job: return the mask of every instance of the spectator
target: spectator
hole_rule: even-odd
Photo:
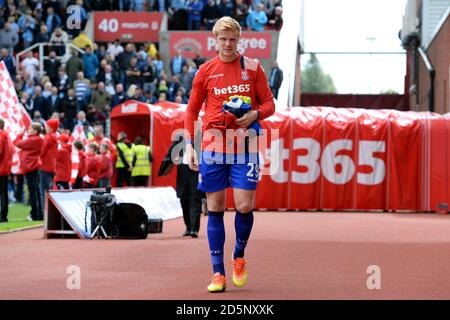
[[[218,19],[219,17],[219,9],[215,1],[216,0],[208,0],[207,5],[204,6],[203,9],[202,13],[203,21],[207,30],[212,30],[213,26]]]
[[[283,10],[281,6],[277,6],[274,10],[274,14],[273,16],[269,18],[268,25],[270,28],[275,30],[280,31],[282,27],[283,24],[282,11]]]
[[[105,115],[96,109],[94,105],[90,104],[87,106],[86,119],[89,124],[101,123],[102,125],[105,123],[106,119]]]
[[[189,67],[187,66],[183,66],[183,70],[182,73],[179,78],[179,83],[183,88],[184,86],[185,91],[189,92],[191,90],[192,86],[193,78],[191,74],[189,72]]]
[[[160,102],[163,102],[168,101],[168,96],[167,92],[163,91],[159,93],[158,100],[156,101]]]
[[[36,22],[34,18],[31,16],[32,12],[31,9],[27,9],[25,14],[20,17],[18,21],[18,24],[20,28],[20,32],[22,33],[22,36],[24,48],[26,48],[30,47],[33,42],[34,38],[34,34],[36,26]]]
[[[197,50],[196,52],[196,56],[193,60],[193,62],[195,63],[197,70],[204,62],[205,64],[206,59],[203,57],[202,56],[202,52],[201,50]]]
[[[15,78],[14,85],[16,92],[20,92],[22,91],[25,84],[22,76],[20,75],[22,74],[17,74]],[[1,57],[0,59],[1,61]]]
[[[186,91],[184,87],[180,86],[177,90],[175,98],[174,97],[174,102],[181,104],[186,104],[188,103],[188,99],[186,97]]]
[[[168,10],[169,20],[169,29],[172,30],[187,30],[187,0],[172,0],[171,2],[171,6]]]
[[[115,68],[119,73],[119,75],[118,82],[122,83],[126,89],[128,87],[127,82],[127,76],[126,72],[129,66],[130,66],[130,62],[132,58],[136,57],[134,50],[134,45],[132,44],[127,44],[125,48],[125,51],[119,54],[115,60]]]
[[[182,55],[181,50],[177,50],[177,54],[171,59],[170,66],[171,74],[174,75],[180,75],[182,72],[182,67],[185,65],[187,65],[187,61],[186,60]]]
[[[72,187],[74,189],[82,189],[83,185],[83,178],[86,174],[86,156],[84,152],[84,147],[82,142],[80,141],[75,141],[74,144],[73,144],[78,153],[79,163],[77,176],[75,182]]]
[[[283,71],[280,69],[277,61],[274,61],[273,64],[269,78],[269,82],[270,88],[275,99],[277,99],[278,95],[279,87],[280,89],[283,79]]]
[[[46,81],[44,84],[44,90],[42,92],[42,96],[46,99],[48,100],[48,98],[52,93],[52,83],[50,81]],[[51,115],[52,111],[50,109],[49,114],[50,115]]]
[[[116,86],[116,93],[113,95],[111,103],[111,109],[124,102],[128,99],[127,98],[124,92],[123,85],[120,83],[119,82]]]
[[[147,186],[149,179],[151,175],[151,164],[153,160],[150,147],[145,145],[142,137],[138,136],[135,140],[134,151],[135,152],[132,164],[132,180],[133,186]]]
[[[266,13],[269,20],[273,18],[275,14],[275,11],[276,7],[282,7],[282,0],[266,0]]]
[[[260,3],[256,6],[256,7],[255,11],[250,12],[248,16],[247,15],[246,23],[249,31],[264,31],[264,27],[266,24],[268,20],[266,14],[264,10],[264,4]]]
[[[180,77],[178,76],[172,76],[172,81],[169,83],[168,88],[168,100],[170,101],[174,101],[176,94],[177,91],[180,86]]]
[[[40,198],[44,208],[45,208],[45,193],[53,188],[53,180],[55,175],[56,169],[56,155],[58,147],[57,135],[57,131],[60,124],[58,119],[49,119],[45,124],[46,133],[43,139],[42,149],[40,154],[40,158],[42,163],[42,167],[39,173]]]
[[[7,20],[10,24],[11,30],[12,30],[18,34],[19,34],[20,30],[20,28],[16,22],[16,20],[15,16],[9,16]],[[1,27],[3,28],[4,27],[4,23]]]
[[[33,107],[32,111],[33,115],[36,111],[39,111],[42,116],[43,119],[46,120],[50,117],[51,113],[47,103],[47,99],[43,96],[42,95],[42,90],[41,86],[35,86],[35,94],[33,100]]]
[[[57,56],[55,51],[51,51],[49,57],[49,59],[44,60],[44,69],[46,73],[49,77],[52,84],[57,84],[59,80],[58,71],[61,65],[61,63]]]
[[[14,31],[11,27],[11,23],[7,22],[4,27],[4,28],[0,30],[0,48],[4,48],[5,49],[9,52],[13,53],[15,48],[19,41],[19,35],[17,31]]]
[[[36,75],[37,69],[38,71],[39,62],[34,56],[32,51],[28,51],[27,53],[27,57],[22,61],[22,66],[25,72],[29,73],[30,77],[34,79]]]
[[[84,74],[86,78],[92,81],[94,80],[97,74],[99,66],[99,61],[97,57],[92,51],[92,47],[90,46],[86,46],[85,49],[85,53],[82,58],[84,67]]]
[[[0,222],[8,222],[8,208],[9,204],[8,187],[8,178],[11,173],[11,169],[12,159],[14,152],[14,147],[9,137],[9,133],[5,131],[5,121],[0,117]]]
[[[142,74],[143,78],[143,87],[144,91],[148,91],[152,94],[154,93],[156,89],[155,78],[155,72],[153,64],[153,60],[151,56],[147,57],[147,65],[144,69]]]
[[[233,18],[237,21],[238,21],[242,28],[246,27],[245,26],[245,22],[248,14],[248,8],[247,4],[244,3],[243,0],[236,0],[235,3],[235,5],[233,9],[232,18]]]
[[[87,120],[87,117],[85,112],[80,110],[77,114],[76,118],[76,122],[75,126],[73,130],[74,134],[76,132],[78,128],[81,128],[86,138],[92,138],[93,136],[94,129],[93,128]]]
[[[229,0],[221,0],[221,2],[218,7],[219,12],[219,16],[222,17],[227,16],[231,16],[233,12],[233,3]]]
[[[112,71],[112,69],[111,65],[107,64],[105,67],[104,80],[103,78],[99,78],[99,82],[104,82],[105,86],[105,91],[111,96],[115,94],[115,86],[116,80]]]
[[[69,88],[71,83],[69,80],[69,78],[65,71],[65,69],[64,67],[60,67],[58,70],[58,80],[56,83],[57,89],[58,87],[59,95],[60,99],[64,99],[67,95],[67,91]]]
[[[129,66],[126,71],[127,81],[127,86],[124,88],[128,88],[128,86],[133,85],[141,86],[142,84],[141,72],[138,67],[137,64],[137,60],[135,57],[131,58]]]
[[[99,148],[100,170],[99,179],[97,185],[98,188],[104,188],[111,185],[111,179],[113,175],[113,172],[111,156],[109,149],[109,145],[105,143],[101,143]]]
[[[72,84],[76,79],[78,72],[83,71],[84,69],[84,64],[81,58],[79,58],[78,54],[79,53],[75,50],[72,51],[72,56],[70,57],[66,63],[66,69],[65,69],[69,78],[69,86],[73,85]]]
[[[155,78],[160,79],[163,73],[164,67],[164,63],[159,53],[157,53],[155,58],[152,63],[153,63],[154,68],[155,72]]]
[[[25,93],[25,92],[28,94],[27,99],[31,99],[32,96],[34,96],[35,88],[35,84],[33,79],[29,79],[25,84],[22,91]],[[30,105],[30,112],[32,109],[32,105]]]
[[[141,102],[145,102],[145,98],[144,96],[141,88],[135,85],[131,85],[127,93],[129,100],[133,100]]]
[[[115,60],[118,55],[124,51],[124,48],[121,46],[119,38],[114,41],[114,43],[109,43],[108,45],[107,54],[112,58],[110,59]]]
[[[72,163],[71,153],[72,151],[72,146],[69,142],[70,137],[66,134],[61,134],[59,139],[60,143],[60,147],[56,153],[56,170],[55,181],[57,189],[62,190],[67,190],[71,188],[69,184],[71,179]]]
[[[203,2],[202,2],[198,0],[192,0],[188,3],[187,7],[188,19],[188,29],[191,30],[199,30],[200,28],[201,21],[203,8]]]
[[[52,50],[54,50],[58,56],[61,56],[65,54],[65,44],[69,41],[68,34],[59,27],[56,27],[51,35],[50,40],[51,45],[52,43]]]
[[[154,59],[156,59],[158,54],[158,51],[154,43],[150,43],[147,50],[147,55],[153,58]]]
[[[40,136],[43,127],[38,123],[33,123],[28,130],[28,136],[26,140],[23,139],[24,132],[18,135],[14,143],[22,151],[19,152],[20,162],[20,170],[25,176],[27,182],[31,208],[30,217],[33,220],[43,220],[43,207],[40,199],[39,182],[39,170],[41,169],[42,165],[40,158],[41,149],[42,149],[43,140]]]
[[[31,116],[33,107],[32,100],[30,97],[30,96],[29,92],[24,90],[20,98],[20,102],[24,107],[29,115]]]
[[[107,53],[106,52],[106,48],[103,44],[99,46],[95,43],[94,44],[94,52],[93,52],[96,57],[97,57],[98,61],[101,61],[106,58]]]
[[[8,49],[4,48],[2,49],[1,50],[0,61],[3,61],[9,73],[11,78],[14,78],[16,75],[16,63],[14,58],[10,53],[9,55]],[[0,36],[1,38],[1,33]]]
[[[50,34],[49,34],[47,26],[44,24],[43,23],[40,27],[39,32],[35,37],[35,42],[38,43],[48,43],[50,39]],[[47,47],[45,47],[44,53],[46,54]]]
[[[42,117],[42,113],[41,115],[40,111],[36,110],[37,111],[34,111],[32,118],[33,122],[40,123],[43,128],[45,124],[45,121]]]
[[[75,90],[77,99],[77,104],[78,110],[86,110],[87,104],[89,100],[90,92],[90,81],[86,79],[85,80],[84,73],[80,71],[80,72],[77,73],[77,80],[74,81],[73,86]]]
[[[52,33],[55,29],[56,28],[61,26],[61,20],[60,16],[56,13],[55,14],[54,9],[53,7],[49,7],[48,6],[47,11],[46,25],[49,33],[52,34]]]
[[[59,105],[62,103],[62,99],[59,96],[58,92],[58,88],[55,86],[54,85],[51,89],[51,94],[47,99],[48,108],[51,114],[56,111],[60,110],[61,106]]]
[[[73,88],[69,88],[67,93],[67,97],[65,98],[63,103],[61,105],[61,110],[59,110],[65,128],[71,131],[73,130],[75,123],[77,111],[77,102],[75,94],[75,90]]]
[[[105,90],[105,86],[103,82],[99,82],[97,88],[92,95],[91,102],[95,107],[95,109],[103,114],[105,114],[109,111],[111,103],[111,97]]]

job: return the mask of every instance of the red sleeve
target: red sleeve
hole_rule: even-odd
[[[50,137],[47,135],[45,135],[43,141],[41,152],[41,156],[45,154],[46,154],[47,150],[49,149],[50,143],[49,144],[50,140]]]
[[[2,156],[3,150],[6,150],[5,146],[6,142],[6,138],[3,135],[1,131],[0,133],[0,156]]]
[[[256,98],[259,105],[259,109],[258,109],[260,113],[259,120],[262,120],[271,116],[275,111],[275,106],[273,96],[266,77],[264,71],[258,62],[258,67],[256,75]]]
[[[207,91],[206,85],[204,79],[204,73],[201,67],[194,77],[192,90],[187,109],[185,117],[185,129],[189,135],[186,139],[192,141],[194,137],[194,122],[198,120],[198,116],[206,97]]]
[[[24,140],[23,139],[23,135],[19,135],[14,142],[15,145],[20,148],[24,150],[31,149],[34,147],[32,141],[30,145],[30,139]]]

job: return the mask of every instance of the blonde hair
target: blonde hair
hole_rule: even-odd
[[[228,16],[227,16],[220,18],[214,25],[213,30],[212,30],[215,36],[217,37],[218,33],[221,32],[235,32],[239,35],[237,36],[240,37],[242,32],[242,29],[239,23],[234,19]]]

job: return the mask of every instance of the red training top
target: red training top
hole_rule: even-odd
[[[111,157],[109,153],[104,153],[99,155],[101,165],[100,168],[100,175],[99,177],[100,179],[105,178],[112,178],[113,174],[113,170],[112,166]]]
[[[19,153],[20,165],[20,171],[25,174],[41,169],[42,165],[40,157],[43,140],[40,135],[30,135],[27,139],[23,140],[23,134],[19,134],[14,142],[15,145],[21,149]]]
[[[52,133],[50,134],[46,134],[43,139],[43,142],[41,154],[42,170],[46,172],[53,173],[55,173],[55,168],[57,148],[58,148],[57,135],[56,133]]]
[[[56,169],[55,182],[70,182],[71,179],[72,161],[71,157],[72,147],[70,144],[65,144],[65,143],[61,145],[61,147],[56,153]]]
[[[188,131],[190,140],[194,140],[194,121],[197,121],[199,113],[205,101],[205,116],[203,120],[202,130],[215,129],[219,129],[223,135],[226,129],[235,129],[240,128],[235,122],[236,117],[232,114],[228,112],[222,112],[222,106],[232,95],[238,95],[250,97],[253,110],[259,110],[260,114],[258,120],[262,120],[272,115],[275,111],[275,107],[272,94],[266,77],[262,67],[258,61],[250,58],[244,57],[244,68],[241,67],[241,56],[238,54],[237,58],[230,62],[222,62],[218,56],[201,65],[193,81],[193,86],[187,109],[185,120],[185,129]],[[204,150],[210,140],[207,136],[203,135],[203,140],[202,147]],[[225,146],[225,137],[223,140]]]

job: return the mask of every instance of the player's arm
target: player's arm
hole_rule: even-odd
[[[186,149],[188,164],[191,170],[198,171],[198,159],[194,149],[193,148],[192,143],[194,139],[194,130],[195,122],[198,118],[199,113],[203,104],[205,100],[207,91],[206,86],[204,79],[204,74],[202,68],[201,68],[194,77],[192,90],[187,109],[185,119],[185,133]]]
[[[258,64],[255,83],[256,93],[256,101],[259,105],[259,109],[253,110],[247,113],[242,117],[235,121],[238,125],[245,128],[255,121],[263,120],[273,114],[275,110],[275,107],[272,94],[267,80],[264,72],[260,64]]]
[[[258,120],[263,120],[271,116],[275,111],[275,106],[273,97],[268,81],[264,72],[260,64],[258,64],[257,74],[256,81],[256,99],[259,105],[259,115]]]

